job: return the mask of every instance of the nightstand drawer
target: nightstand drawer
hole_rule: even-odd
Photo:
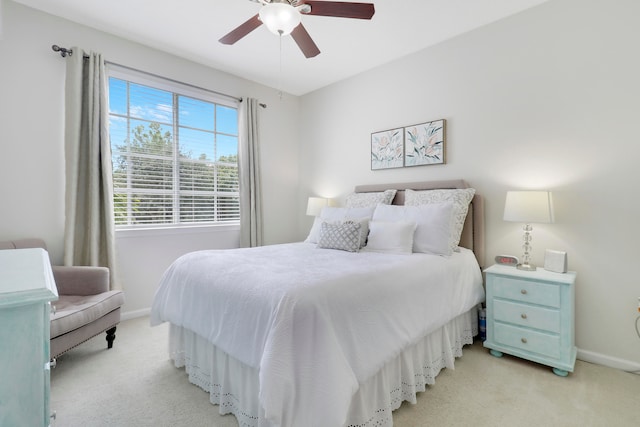
[[[559,333],[561,328],[560,312],[557,310],[500,300],[496,299],[493,304],[493,316],[495,320],[508,323]]]
[[[536,353],[558,359],[560,356],[560,336],[534,331],[514,326],[507,325],[495,322],[494,338],[497,343],[517,348],[529,352]]]
[[[493,276],[493,297],[509,299],[535,304],[544,305],[557,308],[560,307],[560,291],[559,286],[555,285],[518,279],[513,277]]]

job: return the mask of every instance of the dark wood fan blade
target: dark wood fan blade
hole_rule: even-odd
[[[375,12],[374,4],[366,3],[341,2],[329,1],[324,1],[306,0],[302,2],[311,6],[311,11],[307,14],[312,15],[350,18],[361,19],[371,19]]]
[[[312,39],[307,31],[301,23],[292,31],[291,35],[294,40],[302,51],[306,58],[316,57],[320,52],[320,50]]]
[[[219,38],[219,42],[229,45],[236,43],[239,40],[244,37],[257,28],[262,25],[262,21],[259,20],[259,15],[257,14],[251,18],[227,34],[220,39]]]

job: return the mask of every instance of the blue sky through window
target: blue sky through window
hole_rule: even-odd
[[[204,154],[208,160],[217,160],[224,156],[238,155],[238,122],[237,109],[181,95],[178,95],[177,116],[178,114],[180,153],[195,159],[201,158]],[[127,81],[111,77],[109,81],[109,99],[111,140],[113,147],[125,145],[128,136],[126,115],[131,118],[130,127],[131,133],[137,125],[147,126],[152,122],[161,123],[162,132],[168,131],[172,133],[174,98],[171,92],[129,82],[129,93],[127,93]]]

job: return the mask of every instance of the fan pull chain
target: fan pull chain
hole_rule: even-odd
[[[282,32],[280,32],[279,37],[279,64],[278,85],[278,96],[281,101],[283,97],[282,86],[282,40],[283,36]]]

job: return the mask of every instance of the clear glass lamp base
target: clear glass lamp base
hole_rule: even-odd
[[[530,253],[532,248],[530,243],[532,239],[531,234],[532,228],[530,224],[525,224],[523,228],[524,229],[523,242],[524,240],[523,248],[524,252],[523,257],[521,263],[517,264],[517,269],[525,271],[536,271],[536,266],[530,263]]]
[[[516,268],[520,270],[529,271],[536,271],[537,267],[534,265],[526,263],[520,263],[522,264],[517,264]]]

